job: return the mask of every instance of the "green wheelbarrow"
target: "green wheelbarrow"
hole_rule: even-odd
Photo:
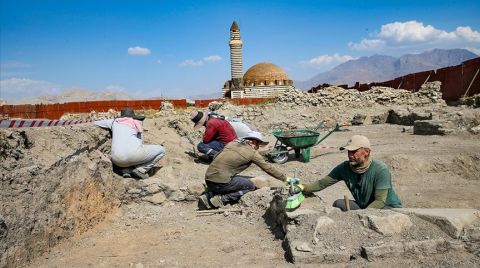
[[[319,132],[316,131],[324,124],[323,120],[314,130],[305,129],[285,130],[276,130],[271,133],[277,138],[277,140],[273,148],[267,155],[270,161],[281,164],[285,163],[288,159],[290,151],[294,150],[296,158],[302,156],[302,160],[306,163],[310,161],[310,147],[317,145],[324,140],[334,132],[340,128],[340,125],[338,124],[321,137]]]

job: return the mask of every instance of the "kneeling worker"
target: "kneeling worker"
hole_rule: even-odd
[[[215,207],[223,207],[226,203],[239,200],[241,196],[248,192],[255,190],[255,185],[246,176],[237,175],[246,169],[253,163],[254,163],[267,173],[277,179],[287,182],[289,178],[270,164],[265,161],[258,151],[259,147],[264,146],[269,143],[262,136],[262,134],[256,131],[251,131],[244,137],[233,141],[227,144],[224,148],[214,159],[208,168],[206,172],[205,178],[208,189],[206,194],[202,195],[199,200],[202,205],[208,209]]]
[[[349,200],[349,206],[351,210],[370,208],[384,209],[402,207],[401,202],[394,190],[391,181],[391,174],[386,164],[376,159],[372,159],[371,154],[371,146],[367,137],[359,135],[353,135],[346,146],[340,148],[340,150],[348,150],[348,160],[342,163],[337,166],[324,178],[313,183],[303,185],[298,183],[296,190],[298,192],[302,191],[307,193],[311,192],[320,191],[340,181],[343,180],[353,196],[355,200]],[[333,206],[346,211],[346,205],[344,199],[339,199],[334,202]]]

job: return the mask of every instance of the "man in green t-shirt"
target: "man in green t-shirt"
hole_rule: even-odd
[[[349,200],[350,209],[356,209],[375,208],[379,209],[396,207],[397,208],[402,206],[401,202],[394,190],[391,181],[391,174],[386,164],[376,159],[372,159],[371,154],[371,146],[367,137],[359,135],[353,135],[346,146],[340,148],[340,150],[348,150],[348,161],[343,162],[337,166],[324,178],[313,183],[303,185],[298,183],[296,190],[298,192],[302,191],[308,193],[322,190],[340,181],[344,181],[353,196],[355,200]],[[339,199],[334,202],[333,206],[341,209],[345,211],[346,207],[345,200]]]

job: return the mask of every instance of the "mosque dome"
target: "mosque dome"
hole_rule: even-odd
[[[266,62],[262,62],[255,65],[250,68],[246,72],[243,77],[243,81],[248,84],[253,82],[260,81],[273,81],[277,80],[280,81],[289,80],[287,73],[282,69],[278,66],[274,64]]]

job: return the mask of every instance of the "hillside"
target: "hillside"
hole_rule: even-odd
[[[351,85],[357,82],[379,82],[389,80],[399,76],[411,73],[441,68],[460,64],[465,61],[479,56],[465,49],[451,49],[447,50],[441,49],[435,49],[418,54],[407,54],[397,58],[391,56],[379,55],[375,55],[367,57],[362,57],[356,60],[351,60],[341,64],[329,71],[321,73],[306,81],[295,81],[295,87],[302,89],[309,89],[314,86],[325,83],[337,85],[342,84],[347,84]]]

